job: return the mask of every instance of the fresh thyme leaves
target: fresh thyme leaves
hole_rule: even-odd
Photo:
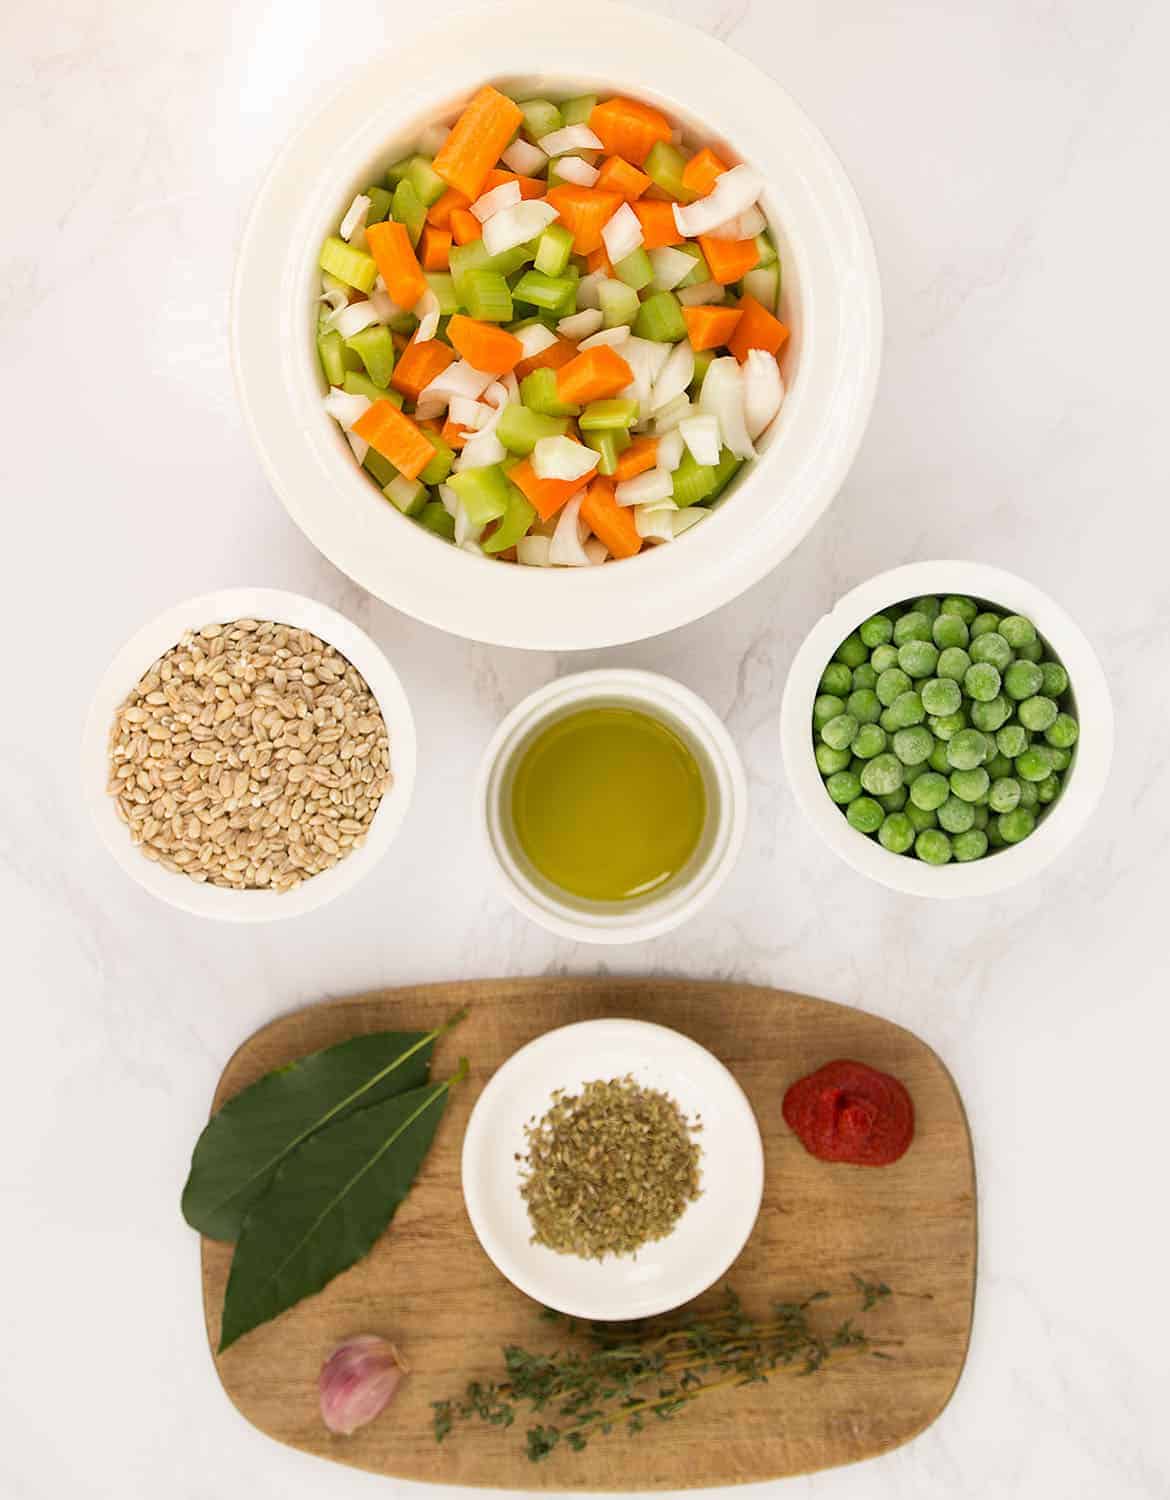
[[[825,1331],[812,1326],[810,1309],[834,1295],[820,1290],[801,1302],[776,1302],[769,1315],[757,1322],[746,1314],[734,1292],[727,1290],[721,1311],[687,1322],[589,1325],[590,1347],[549,1354],[530,1352],[514,1345],[504,1349],[504,1378],[498,1383],[471,1382],[462,1398],[433,1403],[435,1439],[442,1442],[460,1422],[478,1420],[494,1426],[511,1427],[521,1409],[546,1419],[527,1430],[528,1459],[539,1462],[561,1444],[579,1452],[593,1435],[622,1428],[632,1435],[643,1431],[649,1420],[669,1420],[693,1402],[718,1389],[766,1382],[775,1371],[809,1377],[833,1362],[859,1355],[890,1359],[850,1317]],[[886,1284],[853,1277],[863,1313],[893,1294]],[[560,1321],[560,1315],[545,1310],[540,1317]],[[573,1320],[563,1319],[569,1332],[577,1327]]]

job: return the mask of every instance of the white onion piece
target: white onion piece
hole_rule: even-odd
[[[503,385],[504,395],[499,404],[499,410],[502,414],[503,407],[510,402],[519,401],[520,397],[519,381],[513,371],[509,371],[496,384]],[[491,389],[489,387],[489,398]]]
[[[715,467],[719,461],[721,443],[718,419],[711,414],[704,414],[683,419],[678,428],[687,447],[698,464]]]
[[[476,556],[484,556],[484,550],[476,541],[468,540],[462,546],[461,550]]]
[[[624,202],[602,228],[602,239],[611,264],[617,265],[642,245],[644,237],[640,221],[628,203]]]
[[[537,322],[516,330],[515,336],[520,341],[524,351],[523,358],[528,360],[557,342],[557,337],[545,324]]]
[[[671,517],[673,536],[678,537],[703,520],[710,518],[711,512],[698,505],[692,505],[676,512]]]
[[[582,479],[596,468],[599,457],[593,450],[566,436],[551,436],[537,440],[531,456],[532,469],[538,478],[571,481]]]
[[[421,296],[416,305],[414,311],[419,320],[419,324],[414,336],[413,342],[422,343],[433,339],[437,333],[440,315],[440,304],[434,291],[428,286],[427,291]]]
[[[677,290],[676,296],[683,306],[721,305],[725,294],[723,286],[714,280],[710,280]]]
[[[582,186],[591,187],[595,184],[600,174],[597,168],[578,156],[569,155],[560,157],[556,164],[557,175],[563,180]]]
[[[372,404],[366,397],[347,392],[333,386],[322,402],[326,413],[337,421],[347,431],[362,417]]]
[[[466,397],[452,397],[448,410],[450,420],[467,431],[479,431],[487,425],[490,415],[489,408],[480,402]]]
[[[681,431],[676,428],[659,436],[657,440],[656,461],[657,468],[671,474],[678,468],[681,461],[685,445]]]
[[[453,397],[462,396],[477,400],[493,382],[494,378],[492,374],[478,370],[464,359],[454,362],[432,379],[420,394],[420,399],[441,398],[448,402]]]
[[[579,514],[584,494],[583,490],[569,500],[560,512],[550,546],[549,559],[553,565],[580,566],[590,566],[590,559],[584,549],[579,529]]]
[[[634,379],[619,395],[637,401],[640,412],[649,416],[651,395],[653,384],[670,354],[670,346],[630,335],[622,345],[622,356],[633,370]]]
[[[441,502],[449,515],[455,518],[461,505],[457,492],[448,484],[444,483],[438,486],[438,494]]]
[[[489,466],[503,462],[507,454],[493,427],[489,426],[468,439],[453,465],[457,471]]]
[[[518,387],[513,388],[498,380],[494,380],[483,393],[483,401],[487,403],[490,410],[489,416],[482,429],[482,433],[494,433],[504,410],[510,399],[519,399]]]
[[[547,536],[530,534],[520,538],[517,544],[517,559],[520,564],[529,566],[546,567],[551,565],[550,553],[551,547],[551,538]]]
[[[369,443],[355,433],[347,430],[345,436],[359,465],[363,464],[369,450]]]
[[[609,551],[605,544],[597,536],[590,536],[584,544],[584,550],[591,564],[599,565],[608,560]]]
[[[380,322],[376,308],[368,298],[361,301],[348,304],[331,314],[327,322],[341,334],[343,338],[348,338],[367,327]]]
[[[393,300],[385,290],[374,289],[368,296],[369,303],[376,311],[379,322],[388,323],[397,317],[401,316],[404,310],[397,304]]]
[[[602,282],[608,279],[603,271],[596,271],[581,277],[577,285],[577,305],[579,309],[600,307],[600,300],[598,290]]]
[[[562,156],[571,151],[603,149],[603,143],[595,133],[586,125],[574,125],[558,129],[539,138],[540,149],[550,157]]]
[[[565,338],[576,341],[592,335],[602,328],[603,315],[600,309],[588,308],[562,318],[557,325],[557,332]]]
[[[608,329],[603,328],[580,341],[578,348],[582,351],[601,345],[618,346],[623,344],[631,337],[631,331],[629,325],[622,324]]]
[[[719,175],[711,193],[689,205],[675,203],[672,208],[678,232],[689,238],[708,233],[717,226],[744,213],[756,203],[763,190],[763,181],[759,174],[746,165],[739,165]]]
[[[672,347],[653,385],[650,406],[650,410],[656,413],[686,391],[694,375],[694,350],[688,341],[684,339]]]
[[[674,536],[673,523],[673,513],[670,509],[639,506],[634,509],[635,526],[639,536],[645,540],[672,541]]]
[[[623,506],[648,506],[672,499],[673,491],[673,481],[670,474],[658,469],[652,469],[617,484],[614,493],[616,504]]]
[[[324,290],[317,300],[328,305],[331,314],[348,305],[348,296],[344,289],[336,287]],[[327,318],[327,326],[329,326]]]
[[[371,200],[366,194],[359,194],[354,197],[341,222],[339,230],[339,237],[346,241],[350,241],[356,228],[365,224],[366,215],[371,205]]]
[[[510,170],[524,176],[535,176],[543,170],[547,161],[547,155],[543,150],[519,137],[502,153],[501,160]]]
[[[677,397],[654,414],[655,431],[658,435],[677,429],[681,421],[691,414],[692,406],[688,396],[684,394]]]
[[[768,427],[778,412],[784,396],[783,382],[775,357],[763,350],[753,348],[748,354],[743,370],[745,424],[749,437],[754,440]]]
[[[726,356],[712,361],[704,378],[700,400],[700,410],[717,417],[723,442],[738,458],[755,458],[756,452],[746,428],[744,380],[740,366],[734,357]]]
[[[424,398],[420,396],[413,413],[415,420],[422,421],[437,418],[443,415],[447,408],[447,397],[432,397]]]
[[[753,205],[749,210],[728,220],[709,231],[709,236],[713,238],[733,240],[744,240],[753,238],[767,227],[767,221],[757,205]]]
[[[672,290],[691,272],[695,269],[696,261],[694,257],[670,246],[660,246],[648,252],[653,271],[652,286],[654,290]]]
[[[472,524],[461,502],[457,507],[454,515],[455,525],[454,541],[456,545],[461,547],[468,541],[477,542],[484,529],[483,525],[477,526]]]
[[[541,233],[558,215],[555,206],[540,199],[533,199],[504,209],[490,217],[483,227],[483,244],[489,255],[496,255],[526,243]]]
[[[507,181],[483,194],[470,205],[471,212],[481,223],[485,223],[502,210],[518,205],[522,200],[521,188],[516,181]]]
[[[449,126],[439,123],[433,123],[424,128],[418,138],[417,149],[422,155],[432,157],[438,154],[450,133]]]

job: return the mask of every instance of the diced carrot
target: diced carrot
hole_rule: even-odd
[[[672,203],[668,201],[654,201],[643,198],[630,204],[641,225],[644,249],[648,250],[682,243],[685,237],[678,229],[674,216]]]
[[[514,369],[523,356],[524,346],[517,337],[495,324],[479,321],[460,314],[451,317],[446,336],[462,357],[476,369],[496,375],[506,374]]]
[[[701,235],[699,243],[714,280],[723,286],[739,280],[757,265],[759,252],[754,239],[733,240]]]
[[[633,370],[612,345],[597,345],[577,355],[557,371],[557,392],[559,401],[569,404],[582,404],[615,396],[634,381]]]
[[[587,272],[592,274],[601,271],[607,278],[613,276],[613,267],[603,244],[586,256]]]
[[[682,308],[691,345],[696,352],[717,348],[728,343],[742,315],[739,309],[719,306],[701,305]]]
[[[558,369],[573,359],[577,354],[577,345],[567,340],[559,338],[555,342],[536,354],[522,360],[515,366],[514,373],[518,379],[522,379],[534,370],[541,368]]]
[[[433,161],[433,170],[445,181],[473,201],[481,194],[486,177],[495,165],[524,117],[516,103],[489,85],[485,85],[468,102]]]
[[[590,115],[589,126],[601,140],[607,154],[617,155],[640,167],[656,141],[670,141],[672,132],[671,124],[660,111],[638,101],[621,97],[613,97],[595,106]]]
[[[429,224],[424,227],[420,242],[421,260],[422,268],[426,271],[443,271],[448,269],[452,236],[449,230],[439,229]]]
[[[602,163],[594,187],[604,191],[618,192],[625,201],[634,202],[651,186],[652,179],[619,155],[611,155]]]
[[[435,448],[413,420],[388,400],[380,400],[373,403],[353,426],[352,430],[372,446],[408,479],[415,479],[435,455]]]
[[[753,297],[746,295],[739,302],[740,319],[733,335],[727,342],[730,352],[743,364],[752,349],[761,349],[773,355],[777,354],[787,340],[789,333],[788,327],[778,319]]]
[[[438,339],[431,339],[420,343],[412,340],[397,360],[391,379],[391,386],[415,402],[427,384],[451,364],[456,358],[455,352],[449,345]]]
[[[482,224],[468,209],[456,208],[451,211],[449,222],[452,235],[456,244],[462,245],[482,237]]]
[[[579,492],[587,481],[588,476],[573,480],[541,479],[535,473],[530,459],[526,458],[508,471],[508,478],[518,487],[544,520],[550,519],[573,495]]]
[[[634,438],[630,445],[618,456],[613,477],[615,481],[622,482],[655,467],[657,460],[658,440],[655,436],[643,435]]]
[[[444,423],[440,435],[444,441],[452,448],[458,450],[464,446],[469,435],[468,431],[448,418]]]
[[[618,194],[567,183],[558,185],[547,193],[547,202],[556,208],[561,220],[574,236],[574,250],[579,254],[587,256],[602,245],[601,231],[624,201]]]
[[[365,232],[368,246],[392,300],[404,309],[411,310],[428,288],[405,225],[394,221],[385,221],[368,226]]]
[[[427,222],[441,229],[449,229],[452,212],[457,209],[468,209],[471,201],[462,193],[453,188],[448,188],[431,206],[427,213]]]
[[[706,196],[711,192],[718,177],[728,170],[727,166],[710,148],[704,147],[687,162],[682,173],[682,184],[697,196]]]
[[[487,175],[483,187],[484,193],[507,182],[515,182],[519,184],[522,201],[544,196],[549,188],[545,179],[526,176],[494,167]]]
[[[642,545],[642,540],[637,531],[632,507],[619,506],[614,499],[614,481],[603,476],[594,479],[582,501],[580,515],[592,533],[600,539],[615,558],[625,558],[638,554]]]

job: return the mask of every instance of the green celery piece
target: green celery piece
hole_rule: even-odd
[[[564,225],[555,223],[548,226],[540,236],[535,254],[534,267],[538,272],[551,277],[559,277],[564,273],[568,265],[573,243],[573,235]]]
[[[461,304],[455,289],[453,277],[448,272],[426,272],[424,275],[430,289],[435,295],[439,304],[440,316],[449,316],[457,312]]]
[[[327,383],[331,386],[341,386],[345,375],[344,352],[344,341],[338,331],[334,329],[326,332],[319,333],[317,337],[317,348],[322,369]]]
[[[588,403],[578,420],[581,431],[628,430],[639,418],[639,405],[636,400],[625,398],[611,398]]]
[[[677,342],[686,337],[686,325],[679,302],[672,292],[662,291],[653,294],[642,302],[633,325],[633,331],[636,336],[659,342]]]
[[[689,158],[681,149],[667,141],[656,141],[645,159],[642,169],[656,185],[670,197],[684,203],[692,202],[697,195],[684,185],[682,175]]]
[[[718,498],[743,465],[744,460],[738,458],[725,446],[721,449],[719,462],[714,469],[715,482],[710,492],[704,499],[707,504]]]
[[[637,291],[619,281],[608,279],[599,284],[597,292],[605,328],[609,328],[634,323],[639,313],[640,305]]]
[[[552,368],[542,367],[532,371],[521,380],[520,389],[522,403],[532,412],[551,417],[576,417],[581,410],[580,405],[562,402],[558,396],[556,374]]]
[[[686,450],[678,467],[674,472],[672,498],[681,509],[705,499],[713,491],[716,481],[715,467],[698,464],[690,452]]]
[[[528,270],[513,289],[513,294],[517,300],[555,312],[570,296],[575,300],[576,282],[568,276],[552,277],[535,270]]]
[[[491,554],[502,552],[514,546],[530,529],[537,517],[537,512],[518,488],[508,481],[509,492],[507,509],[496,530],[482,544],[484,552]]]
[[[752,297],[770,312],[774,312],[778,304],[779,286],[780,280],[778,262],[765,267],[757,267],[745,274],[741,282],[742,292]]]
[[[362,466],[367,470],[377,483],[379,487],[383,489],[397,477],[398,471],[387,459],[371,446],[363,460]]]
[[[386,170],[386,185],[393,191],[401,181],[406,178],[414,156],[408,156],[394,163]]]
[[[504,276],[498,271],[483,269],[469,271],[462,279],[462,299],[471,318],[492,322],[506,322],[511,320],[513,315],[512,297]]]
[[[369,377],[375,386],[384,389],[389,385],[395,362],[395,351],[391,330],[387,326],[376,324],[361,330],[345,340],[346,345],[358,354]]]
[[[435,450],[435,455],[422,469],[417,478],[424,484],[431,486],[440,484],[448,478],[454,461],[454,451],[439,434],[425,427],[420,429],[427,440]]]
[[[585,445],[599,454],[598,472],[606,476],[614,474],[619,454],[632,443],[629,433],[624,428],[582,431],[582,440]]]
[[[346,371],[341,387],[348,393],[363,396],[372,401],[389,400],[401,408],[403,398],[397,391],[377,386],[367,375],[359,371]]]
[[[676,247],[681,252],[692,256],[696,263],[692,271],[687,274],[678,285],[677,289],[700,284],[711,279],[709,266],[699,247],[691,243],[685,243]]]
[[[378,272],[373,257],[351,246],[337,236],[328,236],[323,244],[318,263],[320,269],[332,275],[347,285],[368,293],[373,288]]]
[[[366,215],[366,225],[384,221],[390,213],[392,204],[392,193],[384,188],[377,185],[371,185],[364,190],[365,194],[370,200],[370,205]]]
[[[764,229],[755,238],[758,257],[757,268],[765,267],[772,264],[778,260],[778,255],[770,233]]]
[[[539,142],[540,137],[562,128],[563,118],[560,110],[552,101],[537,98],[524,101],[517,101],[524,118],[522,128],[532,141]]]
[[[400,474],[383,487],[383,495],[404,515],[412,518],[419,515],[429,499],[429,492],[425,486],[417,480],[411,480]]]
[[[431,158],[421,155],[416,155],[411,159],[407,174],[407,178],[425,207],[430,208],[443,194],[447,188],[447,183],[434,171]]]
[[[498,272],[505,277],[520,269],[529,257],[524,246],[490,257],[481,238],[462,246],[453,245],[449,253],[449,265],[455,291],[462,305],[466,305],[466,278],[472,271],[485,270]]]
[[[715,356],[715,350],[703,350],[695,352],[694,359],[694,372],[688,390],[693,400],[697,400],[707,371]]]
[[[457,495],[472,526],[482,526],[504,515],[508,507],[509,483],[502,467],[497,465],[465,469],[450,478],[450,485]]]
[[[454,519],[439,501],[430,501],[424,505],[419,515],[415,518],[422,527],[453,543],[455,532]]]
[[[648,255],[642,247],[639,247],[621,261],[614,265],[614,274],[619,280],[636,291],[640,291],[653,280],[653,267]]]
[[[572,98],[563,102],[560,107],[562,119],[564,126],[583,124],[588,125],[593,110],[598,102],[597,96],[590,94]]]
[[[406,226],[412,245],[417,247],[426,219],[426,208],[410,180],[406,178],[398,184],[394,192],[392,206],[394,219]]]
[[[556,417],[537,412],[522,404],[514,402],[506,405],[495,430],[501,443],[510,451],[519,455],[531,454],[538,440],[546,437],[566,435],[569,424],[567,417]]]

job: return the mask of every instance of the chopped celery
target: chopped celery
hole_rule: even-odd
[[[395,362],[395,350],[391,330],[386,325],[374,324],[350,336],[344,343],[358,354],[371,381],[378,387],[383,389],[389,385]]]
[[[706,500],[713,501],[720,495],[743,465],[744,460],[738,458],[725,446],[721,449],[719,461],[713,471],[715,482]]]
[[[406,178],[414,156],[409,156],[398,161],[390,166],[386,173],[386,180],[388,187],[392,190],[397,187],[398,183]]]
[[[625,398],[612,398],[591,402],[585,407],[579,419],[580,431],[628,430],[639,418],[639,405],[636,400]]]
[[[528,270],[513,289],[516,299],[550,311],[558,311],[560,306],[571,296],[575,301],[576,281],[567,276],[554,277],[535,270]]]
[[[384,221],[390,213],[392,201],[392,193],[377,185],[371,185],[364,190],[365,194],[370,200],[370,205],[366,215],[366,225]]]
[[[770,312],[774,312],[778,304],[779,284],[780,279],[778,261],[768,266],[755,268],[744,275],[742,282],[742,291],[756,300]]]
[[[504,515],[508,507],[510,484],[501,466],[495,465],[465,469],[451,477],[449,484],[457,495],[467,517],[473,526],[480,527]]]
[[[532,412],[551,417],[575,417],[580,411],[579,405],[561,402],[557,394],[556,371],[546,366],[532,371],[523,378],[520,385],[521,398],[525,406]]]
[[[509,481],[508,486],[509,492],[506,510],[493,534],[482,543],[484,552],[491,554],[502,552],[514,546],[529,531],[538,513],[518,488]]]
[[[401,407],[403,399],[398,392],[377,386],[365,373],[350,370],[346,372],[342,382],[342,389],[350,394],[365,396],[369,401],[388,400]]]
[[[345,344],[338,330],[331,330],[317,335],[317,347],[322,369],[329,386],[341,386],[345,373],[344,352]]]
[[[418,515],[427,503],[428,493],[426,487],[417,480],[409,479],[399,473],[393,480],[383,487],[383,493],[399,511],[405,515],[413,517]]]
[[[489,255],[481,238],[461,246],[452,246],[449,253],[449,264],[455,291],[462,305],[466,305],[466,294],[465,279],[469,273],[478,270],[494,271],[505,277],[518,270],[531,258],[525,245],[493,256]]]
[[[704,350],[695,352],[694,359],[694,369],[692,379],[688,389],[693,399],[697,401],[700,393],[704,377],[715,356],[715,352],[711,350]]]
[[[569,424],[566,417],[556,417],[537,412],[525,405],[513,402],[505,406],[496,428],[496,434],[505,448],[519,455],[531,454],[538,440],[546,437],[566,435]]]
[[[573,235],[564,225],[555,223],[548,226],[540,236],[535,254],[534,266],[538,272],[551,277],[560,277],[568,265],[573,243]]]
[[[457,312],[461,304],[455,290],[453,277],[448,272],[426,272],[424,275],[430,289],[438,299],[440,316],[449,316]]]
[[[765,267],[772,264],[778,260],[778,255],[771,236],[769,232],[765,230],[758,234],[755,238],[758,257],[757,267]]]
[[[687,274],[678,285],[681,288],[700,284],[711,279],[709,266],[701,250],[695,245],[690,242],[676,247],[682,252],[692,256],[696,263],[692,271]]]
[[[523,128],[532,140],[538,143],[541,137],[561,128],[563,124],[563,119],[560,109],[550,101],[543,99],[533,99],[525,101],[517,101],[524,118]]]
[[[376,264],[372,256],[351,246],[337,236],[328,236],[323,244],[318,263],[320,269],[334,276],[345,284],[366,292],[372,289],[378,273]]]
[[[447,189],[447,184],[433,169],[431,158],[421,155],[415,155],[410,162],[407,177],[419,199],[428,208],[438,200]]]
[[[412,245],[417,245],[426,220],[426,208],[409,179],[403,179],[395,189],[392,202],[393,217],[407,228]]]
[[[653,267],[645,249],[639,247],[614,266],[614,273],[618,279],[636,291],[640,291],[653,280]]]
[[[608,279],[599,284],[597,293],[603,316],[604,327],[608,328],[633,323],[638,316],[640,307],[638,293],[632,288],[619,281]]]
[[[416,519],[422,527],[449,541],[454,541],[455,527],[453,518],[439,501],[430,501],[424,505]]]
[[[642,302],[633,325],[634,335],[657,342],[677,342],[686,337],[687,330],[679,302],[672,292],[662,291],[652,295]]]
[[[689,158],[681,149],[669,142],[659,140],[655,142],[645,160],[642,170],[651,177],[652,181],[670,197],[684,203],[692,202],[696,195],[683,184],[682,175]]]
[[[436,485],[446,481],[451,471],[454,459],[454,451],[439,434],[425,427],[421,429],[423,435],[435,450],[434,457],[424,466],[418,477],[425,485]]]
[[[583,431],[582,440],[585,445],[599,454],[598,470],[603,475],[612,475],[616,467],[618,456],[632,442],[629,433],[623,429],[608,429],[599,431]]]
[[[689,450],[685,450],[681,460],[672,477],[673,482],[672,497],[680,509],[696,503],[710,495],[716,485],[716,469],[711,466],[698,464]]]
[[[371,446],[362,462],[362,465],[372,476],[382,490],[397,477],[398,471],[387,459]]]
[[[593,94],[575,97],[563,102],[560,107],[561,118],[564,126],[583,124],[588,125],[592,113],[598,102],[597,96]]]
[[[513,318],[513,301],[506,280],[500,272],[481,268],[466,273],[462,279],[462,300],[472,318],[492,322],[507,322]]]

